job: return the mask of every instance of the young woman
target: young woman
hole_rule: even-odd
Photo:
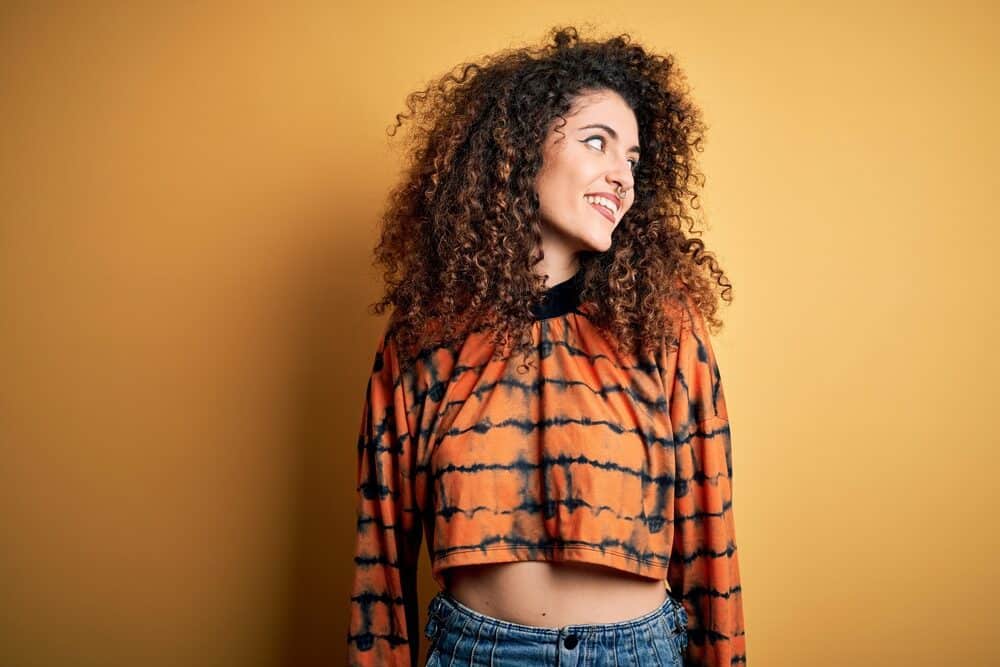
[[[427,608],[428,665],[538,666],[727,665],[746,662],[742,597],[734,527],[730,428],[719,370],[708,336],[720,292],[728,298],[731,286],[694,231],[696,164],[705,128],[672,57],[652,54],[625,36],[589,42],[570,28],[553,30],[547,46],[501,52],[407,99],[416,124],[406,178],[392,193],[375,256],[385,268],[386,294],[372,310],[394,309],[377,347],[358,439],[357,535],[348,647],[350,665],[409,667],[418,663],[419,607],[416,578],[421,542],[426,533],[432,573],[441,590]]]

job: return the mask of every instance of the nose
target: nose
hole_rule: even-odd
[[[622,165],[608,173],[608,178],[609,182],[614,184],[616,193],[619,189],[631,190],[634,185],[634,177],[630,165],[627,161]]]

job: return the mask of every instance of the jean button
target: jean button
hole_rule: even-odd
[[[573,649],[577,645],[578,641],[578,637],[574,634],[570,634],[565,638],[564,642],[564,646],[568,649]]]

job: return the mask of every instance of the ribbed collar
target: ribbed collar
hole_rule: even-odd
[[[582,266],[572,277],[550,287],[545,291],[542,303],[538,306],[532,309],[533,316],[537,320],[559,316],[573,311],[580,303],[580,295],[582,290],[584,273]]]

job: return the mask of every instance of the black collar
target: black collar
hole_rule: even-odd
[[[550,287],[545,291],[542,303],[531,311],[536,320],[544,319],[563,315],[572,311],[579,305],[583,282],[584,273],[582,267],[571,277]]]

